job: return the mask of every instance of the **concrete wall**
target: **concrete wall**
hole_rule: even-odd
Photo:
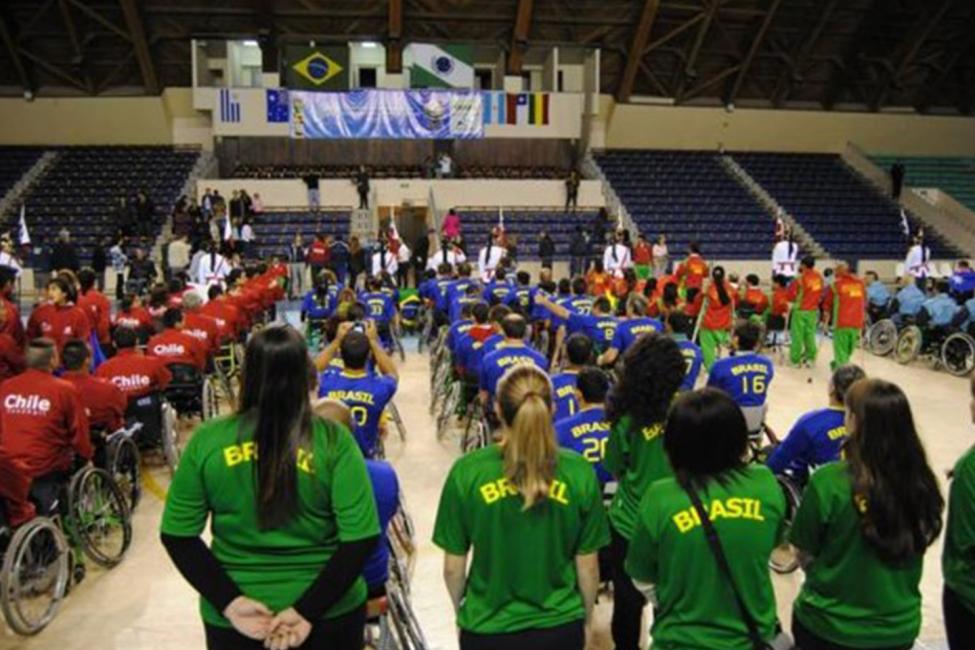
[[[380,206],[401,205],[405,200],[425,206],[432,186],[438,208],[444,210],[452,206],[507,206],[552,208],[564,205],[565,195],[564,182],[557,180],[375,180],[371,183]],[[197,195],[201,198],[207,187],[219,190],[222,195],[229,198],[233,190],[244,188],[250,193],[259,193],[266,208],[307,206],[307,189],[301,180],[221,179],[202,179],[197,186]],[[321,180],[320,184],[321,204],[325,206],[358,206],[358,195],[353,184],[346,180]],[[604,204],[600,181],[582,181],[579,191],[579,206],[599,207]]]
[[[721,108],[678,107],[638,104],[616,104],[611,97],[602,95],[596,128],[603,130],[605,148],[711,149],[783,151],[840,153],[850,140],[866,151],[908,155],[975,155],[975,118],[931,116],[908,114],[747,109],[742,107],[730,113]]]

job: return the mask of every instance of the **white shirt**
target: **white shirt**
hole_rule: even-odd
[[[22,272],[22,268],[16,257],[5,251],[0,251],[0,266],[5,266],[14,270],[15,277],[20,277]]]
[[[187,266],[190,261],[189,255],[190,249],[189,243],[181,239],[177,239],[170,242],[167,254],[168,264],[171,269],[181,269]]]
[[[440,264],[445,262],[451,265],[452,267],[464,261],[462,254],[460,257],[453,249],[441,249],[432,255],[428,260],[426,269],[431,270],[437,270]]]
[[[231,270],[230,264],[221,254],[205,254],[199,261],[196,279],[198,284],[205,285],[209,285],[223,280]]]
[[[252,242],[256,239],[254,231],[250,224],[245,224],[241,230],[241,240],[244,242]]]
[[[401,242],[399,248],[397,255],[398,262],[402,264],[409,262],[411,254],[411,250],[409,248],[406,244]]]
[[[395,255],[388,250],[385,250],[385,268],[383,268],[382,252],[375,252],[372,257],[372,276],[378,276],[384,271],[392,276],[396,274],[399,265]]]
[[[625,245],[617,243],[606,247],[603,258],[603,264],[605,271],[621,278],[623,270],[631,267],[632,263],[630,251]]]
[[[496,269],[506,254],[506,250],[502,247],[498,245],[492,245],[490,249],[490,256],[488,256],[488,248],[486,247],[480,251],[478,259],[478,266],[481,273],[482,280],[487,281],[493,278]]]
[[[921,245],[912,245],[908,252],[905,261],[905,266],[908,273],[916,278],[925,278],[929,276],[931,271],[929,263],[930,257],[930,249]]]
[[[779,275],[791,278],[795,276],[797,271],[798,245],[785,240],[777,242],[773,248],[772,255],[772,267],[774,275]]]

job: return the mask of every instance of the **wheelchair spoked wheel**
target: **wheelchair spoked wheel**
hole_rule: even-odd
[[[799,562],[797,549],[787,542],[773,549],[769,559],[769,568],[779,574],[789,574],[799,569]],[[777,475],[776,478],[785,496],[786,508],[784,522],[787,528],[791,525],[801,502],[802,490],[790,476]]]
[[[405,443],[406,439],[406,429],[405,424],[401,416],[395,403],[391,401],[388,405],[390,415],[396,427],[400,440]]]
[[[890,319],[882,319],[874,324],[868,329],[867,336],[867,347],[874,354],[878,356],[888,356],[894,349],[897,342],[897,329],[895,323]]]
[[[915,325],[909,325],[903,329],[897,338],[895,352],[895,358],[897,362],[903,365],[909,364],[917,358],[920,353],[923,343],[923,335],[919,327]]]
[[[201,417],[204,421],[216,417],[219,413],[219,399],[215,384],[210,378],[205,378],[202,385],[201,394]]]
[[[0,605],[7,623],[15,633],[27,636],[37,634],[53,620],[67,591],[70,578],[69,553],[67,541],[59,527],[50,518],[39,516],[17,528],[4,554],[0,582]]]
[[[404,650],[426,650],[427,644],[418,621],[401,586],[394,583],[388,589],[388,595],[390,614],[400,640],[400,647]]]
[[[961,377],[970,374],[975,367],[975,340],[967,334],[960,332],[956,332],[947,337],[941,347],[941,363],[950,374]]]
[[[121,438],[110,447],[107,466],[109,473],[125,497],[127,506],[130,512],[134,512],[141,496],[141,480],[140,457],[137,445],[129,438]]]
[[[180,452],[178,444],[177,415],[173,407],[169,404],[165,403],[162,408],[161,445],[164,458],[166,463],[170,470],[171,474],[174,474],[178,466],[180,457]]]
[[[85,555],[98,565],[107,568],[114,567],[121,561],[131,542],[132,535],[131,518],[126,502],[126,498],[108,473],[101,469],[86,467],[72,478],[68,499],[72,531],[76,535]]]

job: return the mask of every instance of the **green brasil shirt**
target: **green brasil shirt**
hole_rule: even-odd
[[[654,584],[657,601],[651,633],[653,650],[753,650],[747,628],[735,600],[732,586],[718,564],[690,498],[674,477],[657,480],[647,491],[641,502],[625,564],[626,571],[635,581]],[[764,639],[771,639],[777,632],[776,604],[768,567],[769,555],[784,535],[785,497],[771,470],[759,465],[750,465],[741,470],[729,472],[698,491],[702,503],[707,509],[729,563],[735,584]]]
[[[267,605],[275,613],[292,606],[310,586],[340,544],[380,535],[377,513],[365,462],[352,435],[342,426],[315,418],[309,448],[299,449],[297,460],[298,514],[284,526],[270,530],[260,530],[257,517],[257,489],[253,427],[240,427],[238,415],[210,420],[199,427],[186,448],[168,493],[161,529],[164,534],[185,537],[199,537],[210,517],[212,536],[212,552],[244,594]],[[366,586],[361,576],[343,597],[324,615],[327,620],[360,608],[366,599]],[[231,624],[208,602],[201,597],[201,613],[205,623],[227,628]]]
[[[949,505],[942,563],[942,570],[945,584],[953,590],[971,612],[975,612],[975,446],[961,457],[955,466],[949,494]]]
[[[584,618],[584,605],[577,585],[576,556],[594,553],[609,543],[609,533],[599,485],[592,467],[581,455],[560,448],[554,479],[547,499],[524,511],[524,502],[504,476],[503,459],[500,446],[492,445],[464,456],[455,462],[445,482],[436,519],[433,542],[449,554],[464,555],[473,547],[466,588],[457,623],[463,629],[474,633],[495,634],[556,627]]]
[[[652,483],[659,479],[674,476],[663,446],[664,422],[639,427],[629,415],[625,415],[613,426],[608,439],[603,463],[605,468],[618,479],[618,487],[609,509],[609,519],[615,530],[626,539],[631,539],[642,498]]]
[[[918,557],[897,568],[881,560],[863,537],[860,527],[860,517],[855,508],[852,481],[847,462],[841,461],[823,466],[811,475],[789,534],[789,541],[814,559],[805,569],[806,579],[794,604],[794,616],[808,629],[819,637],[835,644],[868,648],[910,645],[918,635],[921,622],[919,582],[921,578],[923,557]]]

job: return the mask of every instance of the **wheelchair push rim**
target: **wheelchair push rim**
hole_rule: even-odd
[[[799,568],[799,562],[797,549],[789,543],[785,543],[773,549],[769,559],[769,568],[775,572],[783,575],[792,573]],[[802,490],[790,476],[777,475],[776,478],[784,494],[786,503],[785,522],[786,529],[790,528],[800,503]]]
[[[884,319],[879,321],[869,328],[868,333],[868,346],[871,352],[878,356],[887,356],[894,350],[897,340],[897,331],[896,326],[892,320],[888,319]]]
[[[897,338],[895,355],[897,362],[903,365],[910,363],[916,359],[920,353],[923,342],[923,336],[920,328],[915,325],[910,325],[903,330]]]
[[[108,468],[112,478],[126,499],[126,503],[130,512],[134,511],[141,497],[141,480],[140,457],[137,445],[130,439],[124,437],[112,446]]]
[[[89,467],[78,472],[72,480],[69,490],[69,504],[72,530],[85,555],[98,565],[107,568],[113,567],[121,561],[130,545],[132,536],[131,518],[124,495],[108,473],[103,470]]]
[[[179,463],[180,455],[177,438],[177,419],[175,411],[171,405],[164,404],[162,414],[162,421],[161,442],[162,450],[166,463],[169,468],[171,473],[175,473]]]
[[[0,601],[5,619],[15,633],[26,636],[37,634],[53,620],[67,591],[70,573],[68,545],[61,530],[50,518],[38,516],[16,530],[3,558]]]
[[[944,342],[941,349],[941,360],[944,367],[951,375],[962,377],[970,374],[975,367],[975,339],[964,333],[957,332],[950,335]]]

